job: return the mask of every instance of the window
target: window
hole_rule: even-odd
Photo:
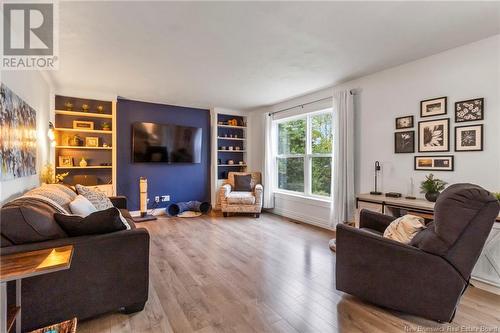
[[[332,127],[332,111],[327,110],[289,119],[277,120],[278,149],[277,164],[277,191],[287,191],[300,193],[307,196],[327,198],[331,196],[332,158],[333,132]]]

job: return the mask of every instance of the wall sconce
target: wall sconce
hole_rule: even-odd
[[[51,146],[55,146],[55,138],[54,127],[53,123],[49,121],[48,129],[47,134],[48,137],[50,142]]]

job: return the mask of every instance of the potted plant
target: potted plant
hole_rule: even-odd
[[[425,193],[425,197],[428,201],[432,202],[436,202],[437,199],[440,193],[445,187],[447,183],[439,179],[435,178],[433,174],[432,173],[425,177],[427,178],[421,184],[421,193]]]
[[[109,131],[111,130],[110,124],[107,122],[102,122],[102,130]]]
[[[497,199],[498,200],[500,201],[500,192],[494,192],[492,193]]]
[[[66,172],[66,173],[55,174],[54,170],[54,166],[51,164],[46,164],[43,168],[40,175],[42,183],[47,184],[62,183],[64,179],[70,173]]]

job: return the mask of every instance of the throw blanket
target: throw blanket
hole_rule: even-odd
[[[51,199],[41,195],[33,194],[31,195],[27,194],[13,200],[10,202],[12,203],[16,202],[17,203],[28,206],[34,201],[42,201],[47,204],[53,208],[58,212],[62,214],[70,214],[68,211],[56,202]]]

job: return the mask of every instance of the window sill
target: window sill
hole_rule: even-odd
[[[289,192],[283,191],[276,191],[275,189],[274,194],[276,197],[288,200],[293,201],[304,203],[304,202],[308,204],[326,208],[330,208],[331,206],[331,198],[324,198],[308,196],[296,193]]]

